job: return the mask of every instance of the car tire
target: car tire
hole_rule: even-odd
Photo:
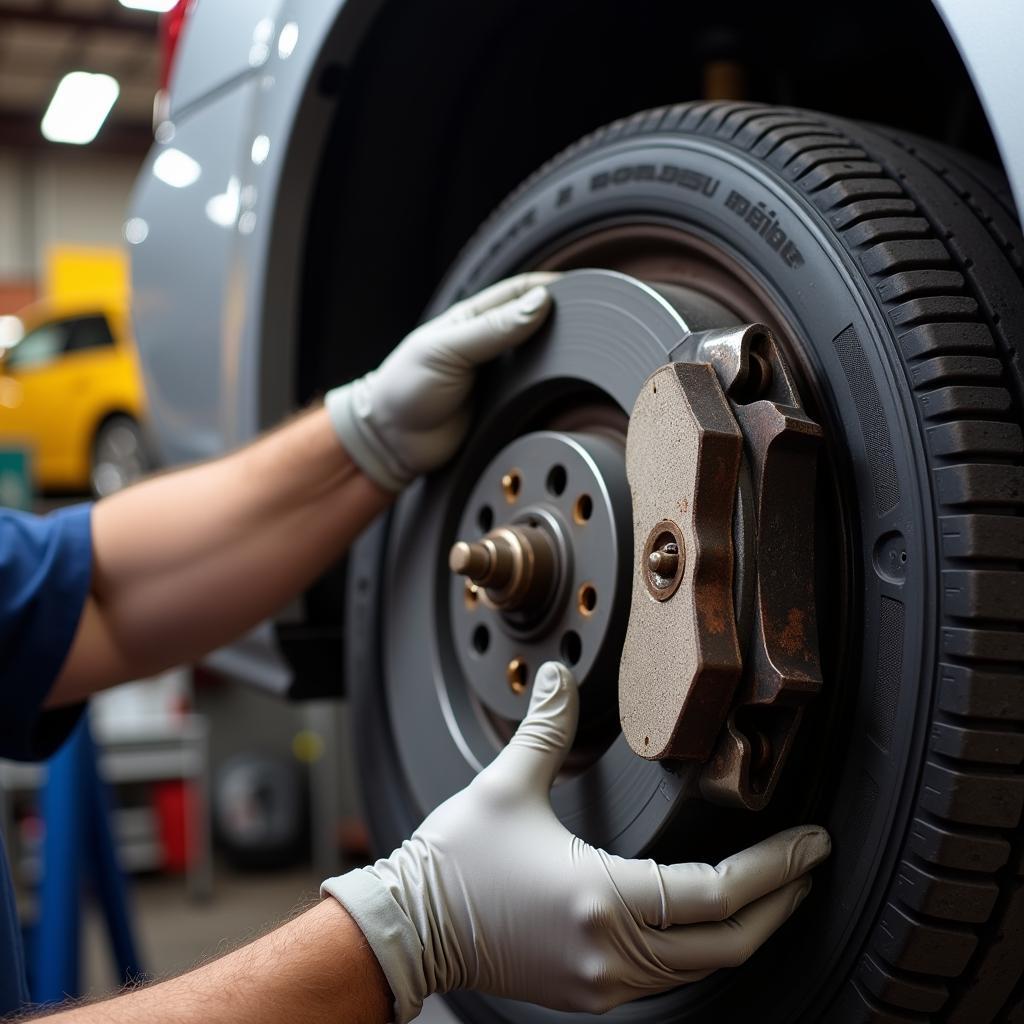
[[[743,277],[746,300],[724,287],[718,298],[747,320],[754,295],[799,371],[802,391],[825,428],[836,515],[844,523],[828,586],[836,635],[822,637],[827,682],[801,759],[787,768],[788,792],[750,828],[754,832],[812,819],[831,829],[835,852],[796,919],[742,968],[716,974],[705,983],[613,1011],[609,1020],[709,1022],[757,1017],[767,1021],[977,1022],[1024,1019],[1021,948],[1024,941],[1024,462],[1024,387],[1019,340],[1024,334],[1024,245],[1011,201],[996,172],[937,144],[819,113],[747,104],[695,103],[649,111],[602,128],[550,162],[506,201],[466,246],[436,296],[432,312],[516,270],[605,266],[631,273],[671,265],[670,251],[654,257],[598,241],[640,224],[649,239],[679,236],[690,248],[680,264],[700,276],[700,252]],[[388,539],[388,524],[378,524],[354,551],[350,571],[347,677],[355,708],[357,749],[372,829],[382,851],[403,839],[421,816],[397,765],[391,715],[382,687],[381,624],[389,605],[377,582]],[[459,993],[451,1001],[465,1021],[554,1022],[565,1014]],[[665,861],[685,848],[670,828],[646,852]],[[704,283],[713,291],[725,278],[717,270]]]
[[[125,414],[114,414],[107,417],[100,425],[93,439],[90,474],[90,490],[96,499],[113,493],[141,478],[152,467],[143,430],[135,419]]]

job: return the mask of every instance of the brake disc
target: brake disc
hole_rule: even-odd
[[[694,607],[691,573],[704,562],[700,538],[677,510],[662,531],[649,522],[634,534],[622,424],[651,374],[676,357],[708,364],[671,372],[709,381],[719,390],[722,415],[731,419],[732,473],[712,517],[728,540],[732,557],[721,587],[736,634],[749,635],[760,615],[753,553],[760,493],[738,424],[736,387],[717,381],[709,330],[735,325],[735,317],[711,300],[677,287],[652,286],[613,271],[574,271],[553,282],[554,313],[536,338],[481,376],[478,389],[478,419],[467,445],[454,465],[409,489],[395,508],[384,566],[382,655],[388,715],[403,776],[420,813],[427,812],[463,786],[501,749],[525,712],[532,674],[545,659],[558,658],[571,664],[580,683],[581,713],[577,742],[551,796],[556,813],[578,836],[613,852],[631,857],[645,851],[686,800],[702,796],[724,803],[737,788],[711,774],[747,679],[734,661],[717,709],[702,724],[683,714],[684,731],[702,739],[700,757],[685,758],[670,744],[656,752],[671,759],[661,764],[630,749],[633,727],[620,728],[620,663],[638,564],[656,564],[668,598],[655,602],[673,611]],[[679,686],[672,698],[647,703],[672,728],[680,721]],[[748,347],[731,353],[745,381],[764,369]],[[649,630],[643,645],[678,644],[683,630],[664,632]],[[700,339],[708,343],[699,353],[684,348]],[[702,639],[701,628],[689,628],[690,644]]]
[[[502,747],[525,712],[530,674],[546,657],[562,657],[567,634],[576,633],[580,643],[575,671],[582,687],[579,736],[567,769],[552,791],[553,807],[565,823],[582,837],[616,853],[633,856],[647,848],[698,782],[694,771],[675,772],[634,755],[619,728],[616,692],[619,659],[629,611],[633,519],[624,472],[625,418],[646,378],[692,328],[673,304],[648,285],[611,271],[569,273],[552,284],[555,310],[540,335],[479,378],[476,425],[457,461],[443,472],[413,485],[396,506],[384,562],[382,664],[388,714],[402,773],[419,813],[425,813],[465,785]],[[557,562],[538,615],[502,603],[501,583],[492,587],[452,572],[448,559],[456,543],[475,544],[496,528],[527,529],[532,517],[557,550]],[[547,481],[557,465],[567,472],[561,495]],[[510,503],[512,481],[503,479],[518,469],[518,492]],[[589,519],[576,504],[582,496],[590,497]],[[489,631],[484,651],[479,631],[481,624]]]

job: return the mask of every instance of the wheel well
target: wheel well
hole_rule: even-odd
[[[649,107],[696,98],[714,91],[716,67],[735,88],[739,71],[742,96],[720,97],[802,106],[898,127],[951,144],[998,163],[988,125],[958,53],[930,0],[871,0],[830,10],[826,18],[813,0],[790,0],[784,7],[726,0],[710,5],[649,0],[576,0],[555,5],[542,0],[448,0],[424,6],[411,0],[388,0],[349,64],[328,65],[317,86],[337,97],[310,209],[306,239],[294,400],[301,405],[326,387],[365,371],[414,324],[448,265],[475,228],[508,192],[552,155],[602,123]]]

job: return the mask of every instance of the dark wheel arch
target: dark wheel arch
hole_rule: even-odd
[[[846,116],[889,123],[998,161],[985,117],[958,52],[930,0],[893,4],[870,0],[825,20],[812,0],[789,0],[784,13],[740,0],[708,7],[648,0],[639,5],[619,0],[548,5],[541,0],[500,0],[482,6],[469,0],[448,0],[426,8],[406,0],[382,3],[354,54],[342,32],[329,39],[303,107],[317,108],[317,117],[298,121],[297,158],[286,192],[309,190],[292,401],[301,406],[326,387],[366,371],[414,325],[448,265],[477,225],[532,171],[583,134],[633,111],[703,95],[705,63],[723,59],[744,67],[749,99],[808,106]],[[318,161],[305,136],[323,132]],[[327,339],[355,336],[360,345],[336,345]]]
[[[479,223],[533,170],[586,132],[633,111],[704,94],[703,66],[710,60],[736,61],[747,69],[746,93],[759,101],[807,104],[847,115],[892,123],[963,146],[983,158],[997,159],[984,114],[952,40],[930,0],[898,4],[869,0],[823,17],[811,0],[792,0],[785,14],[742,0],[709,6],[618,0],[549,4],[539,0],[448,0],[426,6],[403,0],[386,0],[371,17],[361,8],[352,29],[348,0],[321,55],[297,115],[282,182],[268,269],[261,364],[261,426],[268,427],[330,387],[369,370],[413,327],[452,260]],[[305,595],[305,623],[337,636],[343,591],[340,571],[331,571]],[[301,671],[328,693],[334,660],[312,651]],[[358,46],[346,34],[359,32]]]

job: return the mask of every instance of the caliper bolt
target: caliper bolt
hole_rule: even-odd
[[[651,553],[648,560],[649,569],[659,577],[673,577],[677,569],[679,560],[679,552],[678,545],[674,542],[668,542],[661,548]]]
[[[674,595],[681,582],[685,565],[685,552],[682,535],[679,527],[673,520],[662,520],[649,533],[644,549],[642,565],[647,565],[643,575],[649,593],[659,601],[666,601]]]

